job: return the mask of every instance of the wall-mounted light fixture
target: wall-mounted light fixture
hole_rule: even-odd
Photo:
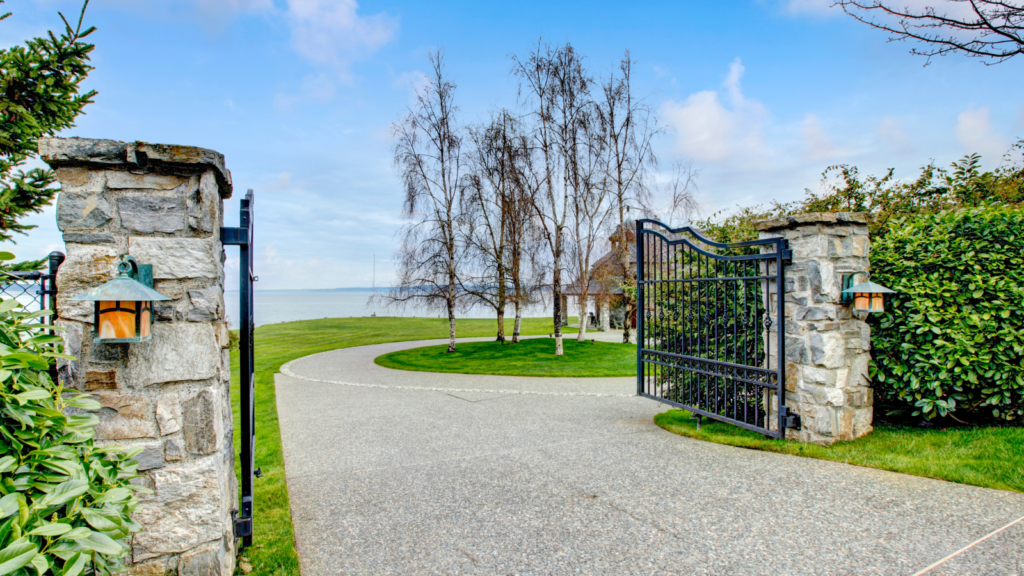
[[[171,300],[153,289],[152,265],[139,265],[132,256],[125,256],[118,266],[119,277],[70,299],[77,301],[95,301],[94,324],[94,341],[98,343],[122,343],[143,342],[151,339],[151,329],[153,322],[153,302]]]
[[[888,288],[870,281],[866,270],[842,275],[842,295],[841,302],[848,305],[853,303],[853,311],[873,313],[880,313],[885,311],[884,307],[886,294],[891,294],[896,292]],[[853,285],[856,274],[861,274],[865,275],[865,281],[857,285]]]

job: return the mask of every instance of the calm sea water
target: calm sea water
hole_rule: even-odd
[[[431,308],[423,306],[407,307],[403,311],[369,306],[368,301],[373,291],[267,290],[255,290],[254,295],[254,313],[256,326],[290,321],[345,317],[367,317],[374,313],[378,316],[424,317],[447,317],[444,308]],[[238,328],[239,291],[226,291],[225,302],[231,328]],[[491,307],[475,306],[468,310],[459,312],[458,318],[492,318],[496,315]],[[552,314],[550,305],[537,305],[526,310],[523,316],[536,317]],[[510,307],[506,314],[515,314]]]

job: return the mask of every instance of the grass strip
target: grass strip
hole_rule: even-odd
[[[254,546],[245,552],[256,576],[300,575],[299,563],[294,544],[294,534],[286,482],[273,376],[285,362],[313,354],[343,348],[390,342],[444,338],[448,337],[448,323],[446,319],[376,317],[372,318],[344,318],[303,321],[261,326],[255,330],[255,373],[256,465],[262,468],[264,476],[254,482]],[[485,337],[495,335],[496,321],[484,319],[467,319],[457,321],[458,337]],[[234,421],[236,455],[240,447],[240,420],[238,390],[238,350],[232,350],[232,406]],[[522,335],[541,335],[553,332],[551,318],[523,319],[521,331]],[[506,322],[506,333],[511,334],[512,320]],[[240,461],[236,460],[236,474],[240,474]]]
[[[704,418],[699,431],[690,412],[683,410],[670,410],[655,416],[655,423],[667,431],[693,438],[745,448],[835,461],[907,474],[996,489],[1024,492],[1024,428],[1006,427],[982,427],[938,429],[880,426],[864,437],[827,446],[770,439],[739,427]]]
[[[555,356],[555,342],[553,338],[524,339],[518,344],[491,342],[460,343],[455,353],[447,354],[447,345],[421,347],[389,353],[375,358],[374,363],[384,367],[402,370],[449,373],[544,377],[627,377],[636,375],[636,345],[588,341],[580,342],[567,338],[563,341],[565,355]]]

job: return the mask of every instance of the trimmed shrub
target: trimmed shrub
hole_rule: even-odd
[[[878,403],[899,413],[928,418],[948,416],[961,421],[990,419],[1019,423],[1024,417],[1024,211],[999,205],[903,217],[890,222],[886,235],[873,239],[871,254],[872,279],[897,291],[886,314],[873,319],[873,360],[872,373]]]
[[[15,300],[0,301],[0,575],[30,576],[96,574],[119,572],[130,549],[123,541],[142,527],[130,518],[137,504],[135,492],[146,489],[130,484],[139,465],[132,459],[142,448],[127,451],[115,446],[96,447],[93,439],[98,417],[88,411],[100,409],[100,405],[86,395],[64,389],[52,381],[47,372],[55,358],[72,358],[59,353],[60,337],[47,334],[36,319],[51,312],[24,312]]]

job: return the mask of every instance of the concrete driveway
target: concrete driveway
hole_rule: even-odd
[[[1024,495],[967,486],[824,461],[733,448],[680,437],[657,428],[651,418],[668,406],[633,396],[635,381],[630,378],[560,379],[417,373],[392,370],[373,365],[373,358],[389,351],[445,342],[422,341],[344,349],[303,358],[285,365],[277,378],[277,400],[298,550],[304,576],[352,574],[517,574],[898,575],[1024,575],[1024,521]],[[969,546],[932,569],[927,568]]]

